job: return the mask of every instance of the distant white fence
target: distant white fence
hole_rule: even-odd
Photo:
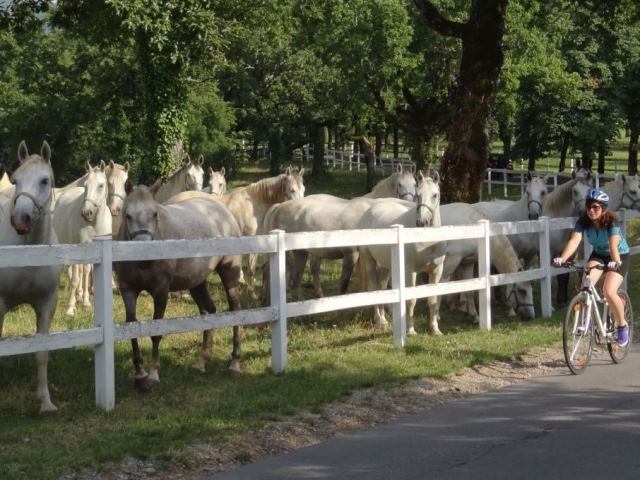
[[[350,171],[354,170],[359,172],[362,168],[366,169],[366,162],[364,154],[357,152],[352,141],[347,149],[342,150],[338,149],[326,149],[324,157],[325,165],[335,168],[346,168]],[[402,165],[403,167],[415,170],[415,162],[408,158],[395,158],[391,156],[380,155],[375,161],[375,169],[383,174],[389,174],[396,170],[398,165]],[[312,162],[313,156],[313,146],[307,146],[302,149],[300,156],[300,161],[307,163]]]
[[[406,300],[478,290],[480,300],[480,329],[491,329],[491,287],[517,282],[540,280],[541,286],[541,312],[544,317],[551,315],[551,278],[564,270],[550,268],[549,231],[574,227],[574,218],[550,219],[544,217],[539,220],[507,223],[490,223],[484,220],[475,225],[432,228],[406,228],[399,226],[376,230],[353,230],[299,233],[272,232],[261,236],[204,240],[178,240],[143,242],[115,242],[108,238],[100,238],[91,244],[75,245],[0,247],[0,268],[89,263],[94,264],[94,328],[0,339],[0,357],[83,346],[95,346],[95,394],[97,407],[109,411],[115,407],[115,381],[114,342],[140,337],[197,331],[240,325],[270,323],[272,335],[271,365],[276,373],[287,369],[287,318],[352,308],[393,303],[393,333],[395,346],[404,347],[406,343]],[[270,256],[271,305],[267,307],[189,317],[115,324],[113,317],[113,296],[111,286],[112,261],[123,261],[216,256],[264,252]],[[285,252],[291,250],[376,244],[387,245],[392,249],[392,290],[355,293],[324,298],[286,303]],[[404,244],[420,242],[455,241],[462,239],[478,240],[479,278],[406,288],[404,273]],[[491,261],[489,243],[491,235],[538,233],[540,248],[540,268],[509,274],[490,275]],[[628,215],[622,210],[621,215],[625,228]],[[632,254],[640,254],[640,245],[631,249]]]
[[[509,197],[509,187],[520,187],[520,193],[519,198],[523,195],[526,187],[528,171],[519,170],[487,168],[485,172],[484,182],[487,186],[488,195],[491,195],[494,190],[502,188],[503,198]],[[548,186],[550,190],[557,188],[557,186],[571,179],[571,173],[548,172],[544,171],[535,171],[536,175],[541,176],[548,175]],[[616,177],[608,174],[593,173],[596,189],[602,184],[612,180]]]

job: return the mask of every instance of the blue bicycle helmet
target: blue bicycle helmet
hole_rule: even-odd
[[[597,202],[603,204],[604,206],[608,206],[610,199],[609,195],[601,189],[594,188],[589,191],[586,199],[588,203],[589,202]]]

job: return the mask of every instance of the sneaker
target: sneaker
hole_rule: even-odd
[[[619,326],[618,328],[617,343],[618,346],[623,347],[627,345],[629,340],[629,330],[628,325],[623,325],[625,326]]]

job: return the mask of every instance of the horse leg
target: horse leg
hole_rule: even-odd
[[[263,279],[262,284],[262,289],[261,300],[262,306],[266,306],[270,305],[270,264],[268,259],[263,265],[262,272]]]
[[[427,302],[429,306],[430,314],[430,327],[433,335],[440,336],[442,333],[439,328],[439,305],[437,296],[427,297]],[[434,285],[439,283],[443,274],[443,267],[444,259],[438,263],[434,269],[429,273],[429,283]]]
[[[354,269],[359,257],[359,251],[356,249],[349,249],[344,252],[342,270],[340,284],[340,294],[346,294],[348,290],[350,279],[353,273]]]
[[[216,312],[216,308],[207,290],[207,283],[206,281],[190,290],[191,295],[198,306],[200,314],[212,314]],[[212,357],[212,332],[210,329],[203,331],[202,351],[201,358],[191,367],[205,374],[206,370],[206,365]]]
[[[83,293],[83,306],[87,307],[91,307],[90,295],[91,287],[91,280],[92,268],[91,264],[85,264],[81,266],[81,270],[83,275],[83,283],[82,287]]]
[[[377,284],[377,290],[383,290],[387,289],[390,280],[391,272],[381,267],[378,266],[374,269],[376,270]],[[382,328],[388,328],[389,323],[386,319],[385,305],[378,305],[378,317],[377,324]]]
[[[80,285],[81,280],[81,276],[78,267],[80,265],[71,265],[68,270],[71,285],[68,306],[65,315],[74,316],[76,311],[77,295],[76,295]]]
[[[241,310],[240,297],[238,287],[239,279],[240,261],[240,257],[232,257],[225,262],[221,261],[216,269],[220,277],[225,290],[230,311]],[[237,375],[242,373],[240,361],[241,359],[241,339],[242,331],[239,326],[233,326],[233,347],[229,369],[232,374]]]
[[[320,280],[320,269],[322,258],[316,255],[311,256],[310,268],[312,276],[313,285],[314,291],[317,297],[324,297],[324,296]]]
[[[366,248],[359,249],[360,253],[359,261],[360,265],[360,274],[362,286],[368,291],[375,291],[379,282],[378,273],[378,268],[374,259]],[[384,306],[374,305],[373,310],[373,315],[374,327],[383,329],[387,327],[388,323],[385,317]],[[386,283],[382,288],[386,290]]]
[[[40,401],[40,413],[55,412],[58,408],[51,402],[48,384],[48,351],[36,352],[37,370],[37,396]],[[57,303],[57,288],[41,304],[33,305],[37,319],[37,334],[48,334]]]
[[[150,381],[159,382],[159,368],[160,364],[159,359],[159,345],[163,336],[151,336],[152,344],[152,362],[148,377]],[[163,291],[161,292],[157,292],[153,295],[154,307],[153,319],[162,319],[164,316],[168,300],[168,291]]]
[[[147,381],[148,375],[143,366],[143,360],[141,355],[137,338],[131,338],[132,352],[132,359],[134,367],[134,386],[138,389],[144,389],[148,387]],[[126,322],[136,322],[136,306],[139,293],[129,288],[121,283],[120,286],[122,299],[125,306],[126,318]]]
[[[246,274],[247,280],[247,284],[248,290],[250,294],[253,299],[257,299],[257,295],[255,289],[255,276],[257,261],[257,254],[248,254],[248,261],[247,276]]]
[[[557,280],[557,290],[556,301],[558,306],[561,307],[567,303],[568,294],[569,274],[561,274],[556,276]]]
[[[406,327],[408,335],[417,335],[414,325],[414,312],[417,300],[415,298],[407,301],[408,308],[407,309],[407,323]],[[406,274],[406,280],[408,284],[412,286],[416,286],[417,276],[417,272],[411,272],[408,274]]]
[[[305,269],[309,253],[308,251],[304,250],[297,250],[292,252],[293,264],[292,272],[291,276],[292,286],[292,290],[295,289],[298,300],[303,300],[302,281],[303,274]]]

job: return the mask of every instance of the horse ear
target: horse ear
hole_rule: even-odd
[[[197,162],[199,166],[202,166],[204,163],[204,156],[201,154],[198,158]]]
[[[418,170],[416,177],[419,184],[423,182],[425,179],[424,175],[422,171],[423,170]]]
[[[299,171],[298,170],[298,175],[301,179],[303,177],[304,173],[304,167],[301,167]]]
[[[527,176],[527,180],[530,181],[531,181],[533,176],[531,171],[528,171]]]
[[[128,173],[130,166],[129,162],[127,162],[129,161],[125,162],[124,166],[122,167],[124,167],[124,171]]]
[[[44,139],[41,149],[41,156],[47,163],[51,163],[51,149],[47,141],[45,140]]]
[[[403,167],[402,163],[398,163],[396,166],[396,173],[402,173],[403,169]]]
[[[132,182],[127,179],[125,183],[125,191],[126,195],[129,195],[133,189],[133,185]]]
[[[109,163],[109,167],[112,171],[115,170],[116,166],[115,167],[115,162],[112,160],[110,160]]]
[[[439,174],[437,170],[433,170],[432,174],[431,176],[434,182],[438,184],[440,183],[440,179]]]
[[[19,144],[18,151],[18,158],[20,163],[22,163],[28,159],[29,157],[28,149],[24,140]]]
[[[155,195],[158,191],[160,188],[162,184],[162,179],[159,179],[154,182],[154,184],[149,187],[150,192],[151,190],[152,195]]]
[[[100,165],[100,169],[103,173],[104,172],[106,168],[106,164],[103,159],[100,163],[99,167]]]
[[[212,176],[214,173],[214,171],[212,167],[208,167],[208,168],[207,172],[209,176]]]
[[[224,177],[225,175],[225,168],[224,166],[222,167],[221,168],[219,173]]]
[[[5,174],[6,173],[6,169],[4,163],[0,163],[0,178],[2,178]]]
[[[88,174],[91,171],[92,167],[89,161],[86,161],[85,164],[85,170]]]
[[[292,171],[292,167],[290,164],[285,171],[285,174],[288,176],[290,176]]]
[[[188,165],[192,163],[191,160],[190,156],[187,154],[186,154],[184,159],[183,157],[183,165]]]

